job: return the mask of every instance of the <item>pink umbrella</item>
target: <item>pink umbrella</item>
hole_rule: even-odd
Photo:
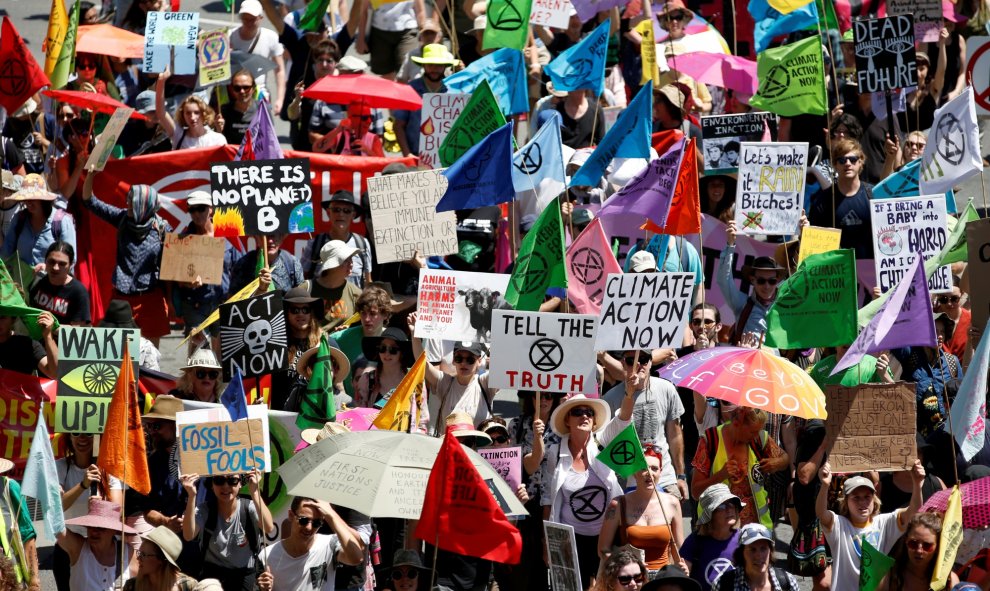
[[[671,69],[676,70],[691,77],[699,82],[729,89],[750,96],[756,93],[758,86],[757,66],[756,62],[739,56],[702,52],[696,52],[668,57],[667,62]]]
[[[977,529],[990,527],[990,476],[961,484],[960,489],[962,500],[963,527],[967,529]],[[949,488],[932,495],[921,508],[922,512],[929,511],[944,512],[953,489]]]
[[[356,408],[336,413],[335,422],[346,425],[352,431],[367,431],[372,429],[372,423],[379,412],[379,409],[369,408]]]

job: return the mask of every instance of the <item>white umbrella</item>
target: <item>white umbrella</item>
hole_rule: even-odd
[[[314,498],[352,509],[369,516],[418,519],[421,513],[430,472],[439,452],[442,440],[425,435],[386,431],[368,431],[338,434],[322,440],[298,452],[278,469],[289,494]],[[527,516],[527,511],[509,486],[484,458],[468,448],[464,448],[508,516]]]

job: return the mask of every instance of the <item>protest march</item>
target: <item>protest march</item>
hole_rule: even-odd
[[[6,3],[0,16],[0,591],[990,591],[990,330],[990,0],[221,0],[49,0]]]

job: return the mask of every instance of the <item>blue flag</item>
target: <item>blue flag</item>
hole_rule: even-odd
[[[447,178],[448,184],[445,192],[436,206],[437,212],[474,208],[508,202],[514,198],[515,192],[510,171],[512,167],[512,123],[509,122],[487,136],[479,143],[471,148],[454,163],[442,173]]]
[[[242,376],[239,368],[235,363],[232,378],[221,395],[220,401],[227,410],[230,416],[231,421],[236,421],[248,417],[246,402],[246,398],[244,390]]]
[[[610,20],[606,20],[575,45],[561,53],[545,67],[544,71],[550,78],[556,91],[571,91],[591,88],[596,96],[600,96],[604,90],[605,67]]]
[[[614,158],[649,158],[651,144],[652,106],[653,82],[648,81],[624,110],[588,159],[571,179],[570,186],[597,186],[605,170]]]
[[[754,41],[757,54],[769,48],[772,38],[815,27],[818,21],[817,2],[811,2],[787,14],[783,14],[769,5],[768,0],[750,0],[748,7],[754,21]]]
[[[47,533],[53,540],[57,534],[66,531],[60,485],[46,423],[43,413],[39,412],[37,424],[21,486],[21,494],[35,498],[41,507]]]
[[[898,197],[911,197],[920,195],[920,171],[921,159],[919,158],[908,163],[898,170],[875,185],[873,189],[873,198],[880,199]],[[950,190],[945,194],[946,198],[947,212],[951,214],[957,213],[953,191]]]
[[[512,180],[516,192],[522,192],[536,189],[544,179],[558,180],[562,185],[566,183],[560,128],[562,119],[560,114],[552,110],[550,117],[527,144],[517,151],[513,157]]]
[[[528,112],[529,106],[527,73],[522,54],[518,49],[502,48],[471,63],[468,67],[445,78],[443,83],[451,93],[472,93],[483,80],[487,80],[505,116]]]

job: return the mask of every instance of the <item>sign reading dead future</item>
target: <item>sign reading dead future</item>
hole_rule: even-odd
[[[282,307],[282,291],[273,291],[262,295],[220,306],[221,340],[221,352],[224,381],[230,381],[235,365],[245,378],[269,374],[284,366],[287,352],[287,333]]]
[[[853,22],[858,89],[860,93],[872,93],[916,86],[917,82],[914,23],[913,16],[909,14],[881,18],[857,20]]]

